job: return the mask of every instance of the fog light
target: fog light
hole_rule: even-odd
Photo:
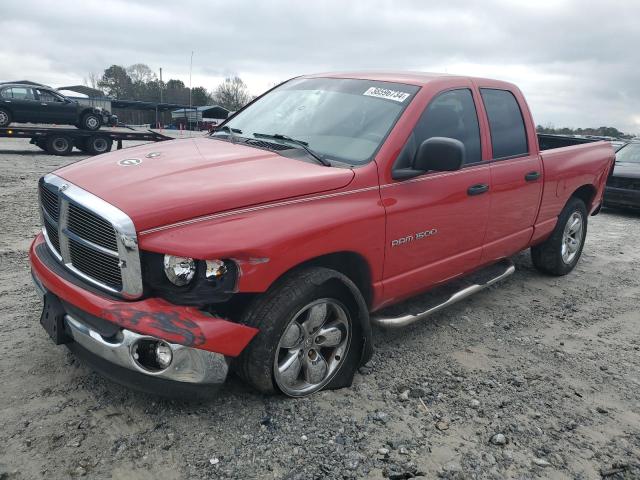
[[[167,342],[161,340],[150,338],[142,338],[133,345],[131,352],[132,357],[136,364],[146,371],[153,372],[159,372],[169,367],[173,358],[172,350],[170,346]]]
[[[167,343],[163,342],[159,342],[157,345],[155,350],[156,360],[158,364],[161,369],[165,369],[171,364],[172,360],[172,349]]]

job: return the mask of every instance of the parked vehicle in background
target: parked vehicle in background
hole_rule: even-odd
[[[372,355],[371,324],[402,328],[510,275],[515,268],[509,257],[530,247],[534,266],[547,274],[566,275],[575,267],[583,249],[589,215],[599,212],[606,179],[613,165],[614,154],[609,142],[538,135],[523,93],[513,84],[494,80],[434,74],[359,72],[298,77],[272,89],[226,120],[211,135],[131,148],[72,164],[42,178],[39,187],[43,229],[31,246],[30,257],[34,282],[44,301],[41,324],[57,344],[67,344],[76,354],[116,381],[166,394],[221,385],[231,367],[255,389],[300,397],[323,389],[349,386],[358,367]],[[412,311],[392,312],[385,308],[427,291]]]
[[[604,201],[605,206],[617,207],[640,208],[640,142],[631,142],[619,149],[616,154],[616,160],[613,172],[607,181],[605,192]]]
[[[21,123],[28,123],[74,125],[81,129],[96,131],[105,121],[105,115],[109,119],[110,114],[97,107],[81,106],[74,100],[68,98],[56,91],[44,86],[32,84],[0,84],[0,128],[9,126],[12,122]]]

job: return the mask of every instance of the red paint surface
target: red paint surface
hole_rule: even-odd
[[[257,333],[256,329],[219,318],[209,316],[192,307],[183,307],[174,305],[164,300],[156,298],[133,302],[116,301],[87,291],[52,273],[38,257],[35,251],[36,246],[44,241],[42,235],[38,235],[31,246],[30,259],[33,272],[47,289],[59,297],[86,312],[114,323],[137,333],[156,337],[174,343],[219,353],[233,357],[238,355]]]
[[[354,169],[328,168],[245,146],[202,138],[147,145],[99,156],[62,169],[56,173],[119,207],[133,219],[138,231],[140,249],[199,258],[233,258],[241,265],[239,292],[263,292],[291,268],[322,255],[345,251],[356,255],[368,266],[373,294],[372,311],[521,250],[548,237],[558,215],[569,198],[580,186],[593,185],[597,192],[588,210],[594,210],[601,200],[606,176],[614,157],[609,143],[600,142],[539,152],[534,124],[525,100],[518,88],[506,82],[450,76],[383,73],[342,73],[329,76],[410,83],[422,86],[380,149],[374,161]],[[392,165],[426,106],[438,93],[455,88],[471,88],[477,106],[481,136],[483,164],[455,172],[430,173],[408,181],[396,181],[391,178]],[[479,92],[480,86],[510,90],[518,100],[525,119],[530,150],[527,157],[488,163],[493,158],[488,123]],[[256,332],[222,319],[197,318],[206,345],[216,335],[216,348],[241,336],[231,350],[237,354]],[[130,303],[143,305],[145,311],[169,314],[179,308],[178,324],[192,312],[156,299]],[[81,308],[96,304],[95,296],[77,288],[69,295],[69,285],[57,285],[58,291],[69,296]],[[439,233],[404,247],[391,247],[391,240],[435,228]],[[477,183],[489,183],[489,193],[468,197],[466,188]],[[116,161],[128,157],[144,159],[140,167],[119,167]],[[525,182],[524,175],[535,169],[543,174],[536,182]],[[128,316],[101,306],[100,312],[123,318]],[[161,157],[148,159],[144,156],[151,151],[161,151]],[[148,328],[159,326],[148,320]]]

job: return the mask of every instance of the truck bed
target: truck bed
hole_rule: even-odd
[[[600,140],[595,139],[576,137],[562,135],[544,134],[537,134],[540,151],[548,150],[565,147],[588,143],[592,143]]]

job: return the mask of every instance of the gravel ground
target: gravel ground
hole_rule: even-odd
[[[541,275],[532,268],[528,252],[516,256],[517,271],[509,279],[435,316],[432,320],[397,331],[373,331],[377,354],[355,379],[354,387],[299,400],[255,394],[235,378],[211,401],[195,403],[162,400],[125,389],[94,374],[63,348],[54,346],[38,323],[40,304],[31,283],[26,249],[39,228],[35,184],[41,175],[84,156],[55,157],[44,154],[24,140],[3,140],[0,144],[0,260],[3,275],[0,284],[0,479],[85,478],[99,479],[268,478],[306,479],[321,478],[568,478],[640,478],[640,284],[639,215],[609,210],[591,219],[586,247],[576,271],[560,279]]]

